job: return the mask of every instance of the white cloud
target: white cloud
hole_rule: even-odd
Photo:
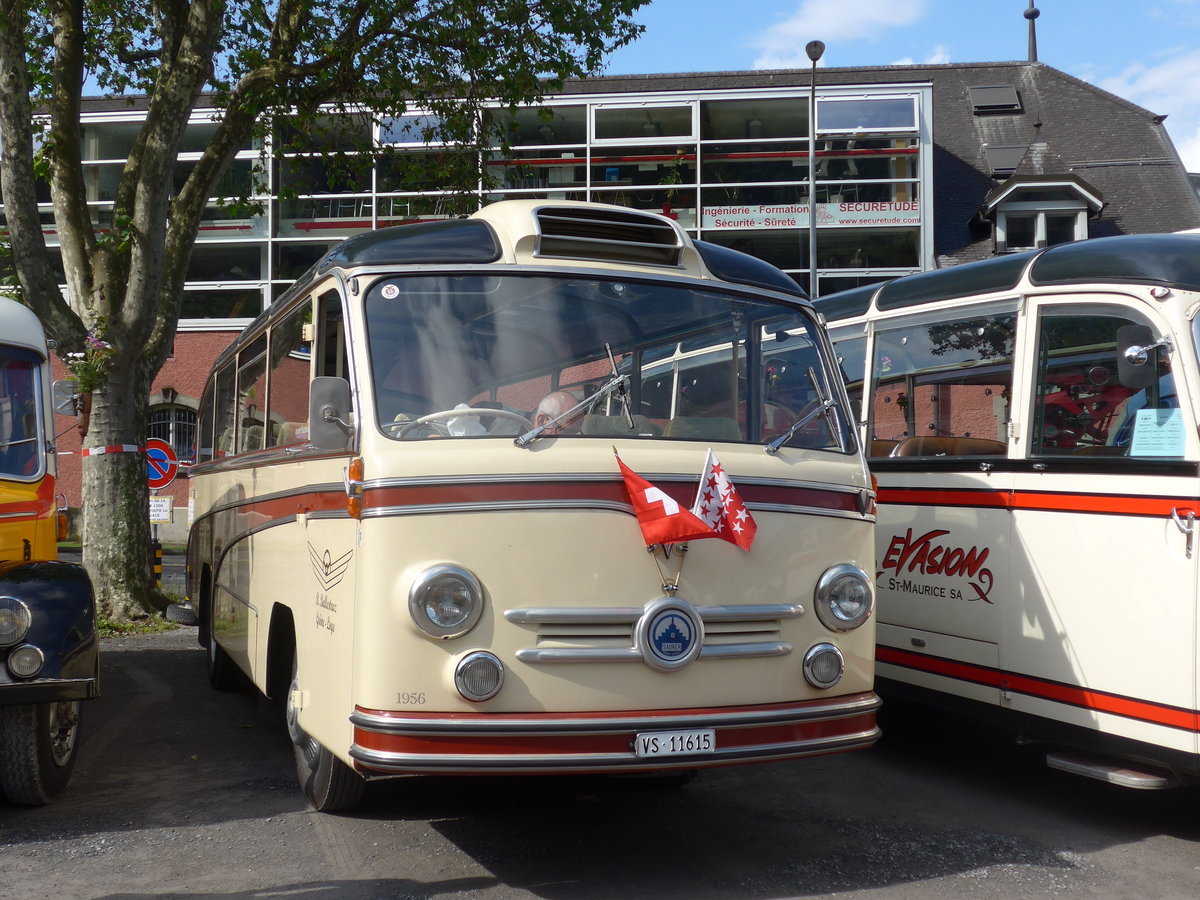
[[[815,38],[828,42],[843,40],[860,40],[877,41],[888,29],[912,24],[924,16],[928,8],[928,0],[908,0],[902,3],[895,0],[857,0],[851,4],[848,0],[802,0],[794,14],[771,26],[752,43],[761,51],[754,63],[756,69],[808,67],[810,63],[804,49],[807,42]]]
[[[1116,76],[1097,80],[1098,86],[1158,114],[1167,115],[1165,125],[1188,171],[1200,173],[1200,50],[1193,50],[1173,55],[1153,65],[1135,64]]]
[[[911,57],[908,57],[893,61],[888,65],[906,66],[917,65],[932,65],[943,64],[951,62],[951,57],[948,48],[943,45],[938,45],[934,49],[928,56],[919,63]]]

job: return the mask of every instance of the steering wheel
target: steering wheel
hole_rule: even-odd
[[[447,420],[463,416],[486,417],[497,417],[516,422],[526,429],[532,428],[532,423],[526,418],[518,413],[503,409],[464,407],[433,412],[410,421],[387,423],[383,426],[385,429],[394,428],[398,429],[396,436],[403,439],[410,431],[427,425],[444,436],[449,436],[449,428],[441,423]]]

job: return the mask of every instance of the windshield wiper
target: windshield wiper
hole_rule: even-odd
[[[807,370],[809,379],[813,386],[818,402],[815,408],[792,424],[786,432],[765,444],[764,449],[769,453],[774,453],[793,436],[795,432],[819,416],[823,416],[841,451],[845,450],[840,430],[837,426],[834,417],[830,415],[831,411],[836,409],[836,400],[826,397],[811,366]]]
[[[612,375],[594,392],[576,405],[514,439],[514,444],[519,447],[527,447],[545,431],[572,418],[581,411],[590,406],[598,399],[615,391],[620,397],[630,431],[636,428],[630,409],[630,401],[628,391],[629,376],[619,373],[610,345],[606,342],[605,346],[612,370]]]

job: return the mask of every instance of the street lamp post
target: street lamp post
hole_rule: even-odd
[[[809,237],[810,298],[817,298],[819,294],[817,272],[816,172],[816,143],[815,139],[816,125],[816,73],[817,63],[821,58],[825,50],[825,44],[817,39],[806,43],[806,52],[812,64],[811,85],[809,105]]]

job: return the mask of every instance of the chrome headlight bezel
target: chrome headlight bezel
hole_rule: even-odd
[[[0,595],[0,648],[10,647],[19,644],[26,636],[32,624],[32,615],[28,605],[19,599],[8,595]]]
[[[844,562],[827,569],[819,579],[814,592],[815,607],[819,619],[830,631],[843,632],[858,628],[868,620],[873,612],[874,598],[871,580],[860,567]],[[847,604],[847,589],[856,593],[861,597],[856,603]]]
[[[839,648],[829,642],[821,642],[809,648],[805,655],[803,662],[803,671],[806,681],[813,687],[823,690],[831,688],[840,681],[845,670],[845,663],[844,658]],[[836,673],[830,678],[823,678],[818,675],[818,666],[832,658],[836,661]]]
[[[495,654],[487,651],[472,651],[459,660],[455,667],[454,678],[455,686],[463,698],[473,702],[484,702],[496,696],[503,689],[505,672],[503,664]],[[485,688],[477,673],[481,668],[489,670],[493,677]]]
[[[429,568],[419,574],[410,588],[408,604],[411,617],[417,626],[424,634],[439,640],[447,640],[465,635],[475,627],[483,612],[484,594],[481,582],[473,573],[466,569],[452,564],[441,564]],[[464,608],[460,615],[438,620],[433,613],[431,602],[436,591],[443,588],[460,591],[466,602],[458,604]],[[456,582],[459,588],[451,587]]]
[[[32,644],[21,644],[10,651],[7,656],[7,666],[10,672],[14,677],[22,679],[30,679],[36,677],[41,671],[45,663],[45,655],[40,648]]]

